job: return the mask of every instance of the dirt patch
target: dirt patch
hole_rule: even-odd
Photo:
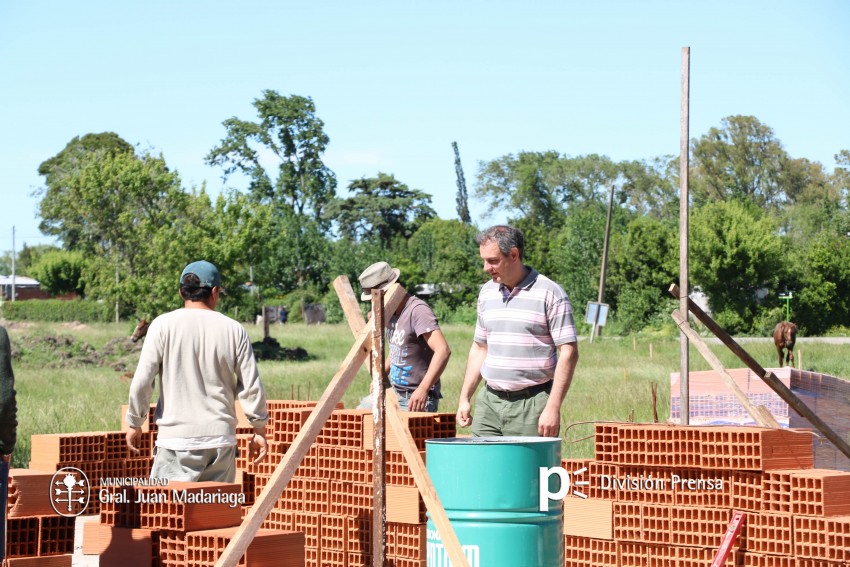
[[[67,322],[58,324],[60,328],[76,331],[87,330],[91,328],[89,325],[75,321],[71,322]]]
[[[290,348],[282,347],[278,341],[272,337],[267,337],[260,341],[252,343],[255,356],[257,360],[282,360],[301,361],[308,360],[309,356],[306,350],[300,347]]]
[[[27,321],[11,321],[3,319],[0,319],[0,325],[8,330],[24,330],[29,329],[35,326],[35,323]]]
[[[131,367],[135,367],[138,360],[138,353],[141,349],[141,343],[134,343],[125,337],[112,339],[100,349],[85,341],[79,340],[70,335],[59,334],[55,335],[25,335],[12,340],[12,356],[18,363],[48,368],[67,368],[83,366],[110,367],[119,372],[124,372]]]
[[[44,368],[69,368],[85,366],[96,367],[108,367],[126,377],[131,376],[137,364],[144,341],[133,342],[129,337],[118,337],[111,339],[100,348],[67,334],[52,334],[48,335],[24,335],[12,339],[12,356],[16,363]],[[270,337],[252,344],[257,360],[293,361],[304,361],[310,358],[306,350],[300,347],[288,348],[281,346],[276,339]]]

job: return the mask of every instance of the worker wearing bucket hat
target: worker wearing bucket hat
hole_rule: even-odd
[[[131,386],[126,421],[129,426],[127,443],[133,453],[138,455],[142,424],[146,422],[155,379],[158,375],[160,394],[155,413],[157,429],[156,450],[150,477],[173,480],[234,482],[236,449],[236,399],[255,431],[248,451],[256,463],[266,456],[265,428],[268,418],[265,396],[248,334],[242,325],[215,310],[221,291],[221,275],[211,262],[197,261],[185,267],[179,281],[179,293],[184,302],[183,308],[159,316],[151,322]]]
[[[385,362],[385,369],[403,410],[436,412],[441,396],[441,376],[451,355],[451,351],[441,331],[435,314],[428,304],[408,293],[391,317],[387,325],[386,340],[389,345],[389,356]],[[393,268],[386,262],[378,262],[366,268],[359,277],[362,290],[361,300],[370,301],[372,289],[387,289],[400,278],[400,270]],[[368,407],[365,398],[360,407]]]

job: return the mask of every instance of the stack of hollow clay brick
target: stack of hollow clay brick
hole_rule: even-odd
[[[70,567],[72,563],[72,554],[74,550],[74,536],[75,522],[73,517],[65,517],[55,512],[50,503],[52,473],[25,469],[11,469],[9,473],[6,530],[6,558],[3,566],[16,567]]]
[[[73,503],[73,513],[100,514],[100,523],[86,522],[83,553],[100,555],[100,566],[159,565],[166,567],[213,564],[264,487],[308,418],[316,402],[269,400],[268,457],[258,465],[247,459],[252,429],[242,413],[237,431],[239,454],[237,461],[237,484],[214,488],[217,490],[239,490],[246,504],[214,514],[207,503],[196,508],[174,510],[135,503],[136,499],[149,500],[146,494],[175,488],[122,483],[114,487],[107,479],[145,479],[149,475],[156,432],[153,416],[143,429],[144,454],[137,456],[127,453],[123,432],[90,432],[33,436],[30,470],[40,469],[49,475],[67,466],[81,469],[90,480],[88,505]],[[373,481],[373,418],[370,410],[343,410],[340,404],[330,417],[266,520],[239,565],[264,566],[270,556],[277,567],[292,565],[353,567],[371,564]],[[388,428],[386,442],[387,564],[394,567],[424,567],[426,545],[425,508],[395,435]],[[454,437],[456,430],[454,413],[404,413],[405,421],[424,459],[425,439]],[[127,406],[121,408],[122,421]],[[18,554],[32,550],[22,548]],[[73,521],[70,537],[73,543]]]
[[[374,424],[372,411],[338,409],[333,412],[261,527],[269,529],[292,529],[305,534],[305,565],[309,567],[354,567],[372,565],[372,544]],[[425,508],[396,436],[386,424],[386,565],[394,567],[424,567],[426,563],[426,525]],[[293,406],[285,402],[269,403],[269,456],[263,464],[255,465],[246,458],[250,435],[239,436],[240,456],[237,462],[246,494],[252,489],[259,495],[310,414],[311,408]],[[456,432],[455,414],[404,412],[403,418],[423,457],[426,439],[455,437]]]
[[[159,566],[166,567],[213,567],[236,532],[242,519],[242,486],[236,483],[171,481],[166,485],[133,485],[109,488],[101,506],[100,523],[85,523],[82,553],[99,555],[101,567]],[[302,567],[303,563],[304,535],[290,530],[259,530],[238,564],[247,567]]]
[[[595,434],[596,454],[593,460],[565,459],[561,465],[570,473],[572,494],[564,499],[565,566],[684,567],[709,565],[720,546],[735,510],[745,511],[747,520],[725,565],[740,567],[841,567],[850,565],[850,472],[813,468],[812,435],[806,431],[723,426],[690,427],[646,424],[597,424]]]

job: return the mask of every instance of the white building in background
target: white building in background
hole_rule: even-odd
[[[23,276],[14,276],[14,286],[16,299],[29,299],[35,296],[39,296],[43,293],[40,287],[40,283],[35,279]],[[0,275],[0,301],[12,300],[13,276]]]

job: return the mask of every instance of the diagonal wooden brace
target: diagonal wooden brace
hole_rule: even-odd
[[[674,310],[671,315],[674,320],[682,331],[694,345],[703,357],[721,378],[749,414],[759,426],[770,428],[780,428],[780,425],[764,406],[756,406],[752,404],[746,394],[738,386],[717,357],[708,347],[699,335],[692,329],[679,310]]]
[[[707,314],[689,298],[688,307],[691,313],[701,322],[736,355],[748,367],[758,376],[800,415],[806,419],[845,455],[850,459],[850,445],[824,422],[786,386],[772,373],[766,370],[723,329]],[[677,298],[679,297],[679,286],[673,283],[669,289],[670,294]]]
[[[441,503],[413,438],[403,419],[397,396],[392,388],[388,388],[385,393],[386,405],[386,415],[395,434],[415,481],[418,490],[429,512],[453,567],[469,567],[468,560],[464,554],[460,543],[452,527],[444,508]],[[341,275],[333,282],[351,330],[355,334],[367,325],[360,309],[347,277]],[[384,313],[392,313],[385,309]]]

